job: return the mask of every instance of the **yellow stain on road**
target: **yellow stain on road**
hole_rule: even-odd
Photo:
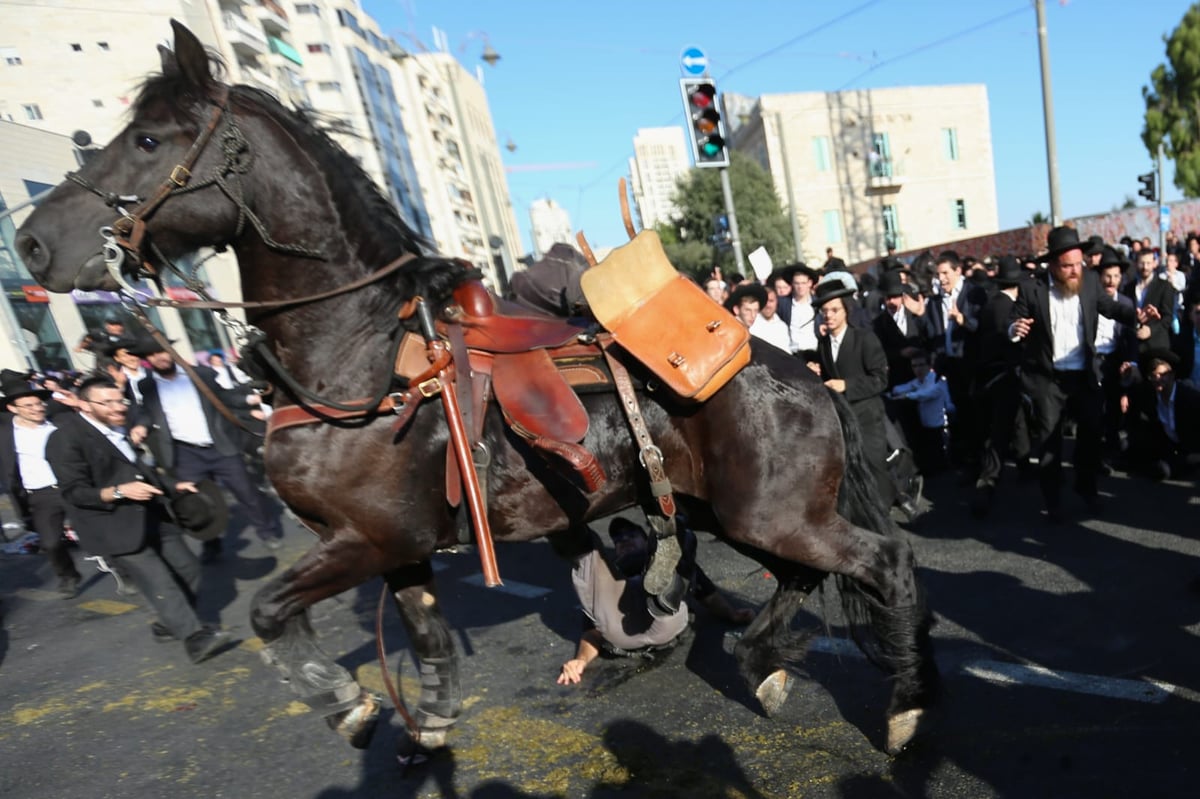
[[[102,599],[97,599],[79,603],[78,607],[82,609],[101,614],[108,615],[120,615],[136,609],[138,606],[124,602]]]
[[[59,594],[55,592],[29,588],[19,588],[12,593],[19,598],[35,601],[63,601]]]
[[[251,636],[243,640],[237,648],[241,650],[256,654],[260,652],[264,649],[265,645],[260,638]]]
[[[359,665],[355,670],[354,677],[361,687],[387,697],[387,692],[377,660]],[[397,684],[394,671],[391,678],[400,692],[404,702],[410,706],[415,704],[420,694],[420,683],[416,676],[402,675]],[[412,672],[411,661],[406,659],[403,661]]]

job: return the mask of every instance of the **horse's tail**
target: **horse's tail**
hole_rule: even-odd
[[[919,584],[914,585],[915,604],[899,607],[890,606],[869,587],[844,575],[837,575],[837,582],[851,637],[873,663],[884,670],[902,678],[915,675],[922,665],[923,655],[914,643],[928,640],[929,618]],[[843,433],[845,453],[845,464],[838,502],[839,513],[855,525],[897,541],[908,551],[908,562],[912,561],[908,543],[890,517],[890,509],[881,502],[875,475],[864,454],[861,432],[850,404],[840,393],[830,390]]]

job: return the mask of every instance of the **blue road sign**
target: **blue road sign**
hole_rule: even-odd
[[[691,46],[684,49],[681,54],[681,64],[684,71],[687,75],[698,76],[703,75],[707,69],[708,63],[707,55],[698,47]]]
[[[1171,226],[1170,221],[1170,206],[1163,205],[1160,209],[1160,232],[1168,232]]]

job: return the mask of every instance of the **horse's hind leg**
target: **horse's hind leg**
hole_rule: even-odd
[[[384,575],[408,633],[417,660],[421,683],[421,693],[415,716],[419,731],[419,746],[430,751],[444,745],[446,734],[461,713],[462,703],[459,682],[457,654],[449,627],[438,604],[431,564],[427,561],[399,568]]]
[[[253,599],[251,614],[252,627],[265,644],[262,654],[264,661],[276,668],[301,701],[325,717],[327,724],[357,748],[365,748],[370,742],[381,706],[380,698],[362,689],[347,670],[338,664],[318,645],[308,617],[308,609],[317,602],[365,582],[377,572],[380,554],[356,536],[336,537],[313,546],[296,564],[262,586]]]

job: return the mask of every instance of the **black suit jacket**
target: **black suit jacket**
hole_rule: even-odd
[[[50,436],[47,446],[47,457],[58,479],[60,490],[68,512],[83,547],[95,555],[119,555],[134,552],[144,547],[147,533],[161,523],[165,516],[164,508],[156,502],[145,503],[128,501],[104,502],[100,497],[101,490],[119,484],[138,480],[155,483],[156,478],[131,461],[98,430],[81,416],[74,415],[54,421],[59,428]]]
[[[925,349],[929,347],[932,336],[932,326],[928,312],[920,317],[905,308],[907,334],[901,333],[891,313],[884,309],[874,319],[871,326],[885,353],[888,365],[888,388],[915,379],[909,358],[901,354],[905,348],[914,348]]]
[[[1150,338],[1139,341],[1139,351],[1143,353],[1149,349],[1167,349],[1170,345],[1172,323],[1176,310],[1176,292],[1168,279],[1164,276],[1156,275],[1151,280],[1146,292],[1144,305],[1154,305],[1162,317],[1160,320],[1147,322],[1152,332]],[[1138,306],[1138,292],[1136,279],[1123,287],[1121,292]]]
[[[844,396],[854,409],[867,447],[886,448],[885,412],[882,397],[888,383],[887,358],[878,339],[871,330],[848,326],[835,362],[832,357],[831,339],[829,335],[820,336],[818,342],[818,356],[822,371],[822,380],[843,379],[846,383]]]
[[[146,442],[159,465],[169,470],[174,467],[175,455],[172,432],[169,427],[153,373],[138,383],[144,401],[129,426],[145,425],[150,431]],[[240,454],[242,450],[241,432],[218,411],[201,393],[200,402],[214,446],[219,453],[226,456]],[[227,390],[217,384],[212,369],[197,367],[197,375],[230,410],[249,408],[245,391]],[[188,381],[187,375],[181,371],[176,379]]]
[[[15,449],[15,434],[13,428],[13,414],[6,412],[0,412],[0,478],[6,486],[12,497],[15,509],[24,517],[29,517],[28,494],[24,486]],[[57,426],[61,416],[74,415],[74,411],[52,400],[47,409],[47,419]]]
[[[951,343],[961,345],[964,357],[974,357],[974,335],[978,328],[980,313],[988,299],[986,290],[978,285],[964,278],[955,305],[964,318],[963,324],[955,326],[951,331]],[[926,316],[930,318],[931,343],[936,350],[945,351],[945,340],[946,320],[943,313],[941,293],[928,296],[926,300]]]
[[[1050,309],[1050,289],[1047,279],[1022,282],[1011,313],[1010,322],[1023,318],[1033,318],[1033,326],[1023,342],[1021,366],[1024,373],[1052,377],[1054,372],[1053,359],[1053,342]],[[1101,378],[1100,366],[1095,356],[1095,343],[1098,316],[1102,314],[1128,326],[1136,325],[1137,317],[1136,308],[1109,297],[1103,290],[1096,274],[1090,270],[1083,271],[1080,292],[1080,306],[1083,324],[1082,343],[1085,359],[1085,370],[1098,386]]]

